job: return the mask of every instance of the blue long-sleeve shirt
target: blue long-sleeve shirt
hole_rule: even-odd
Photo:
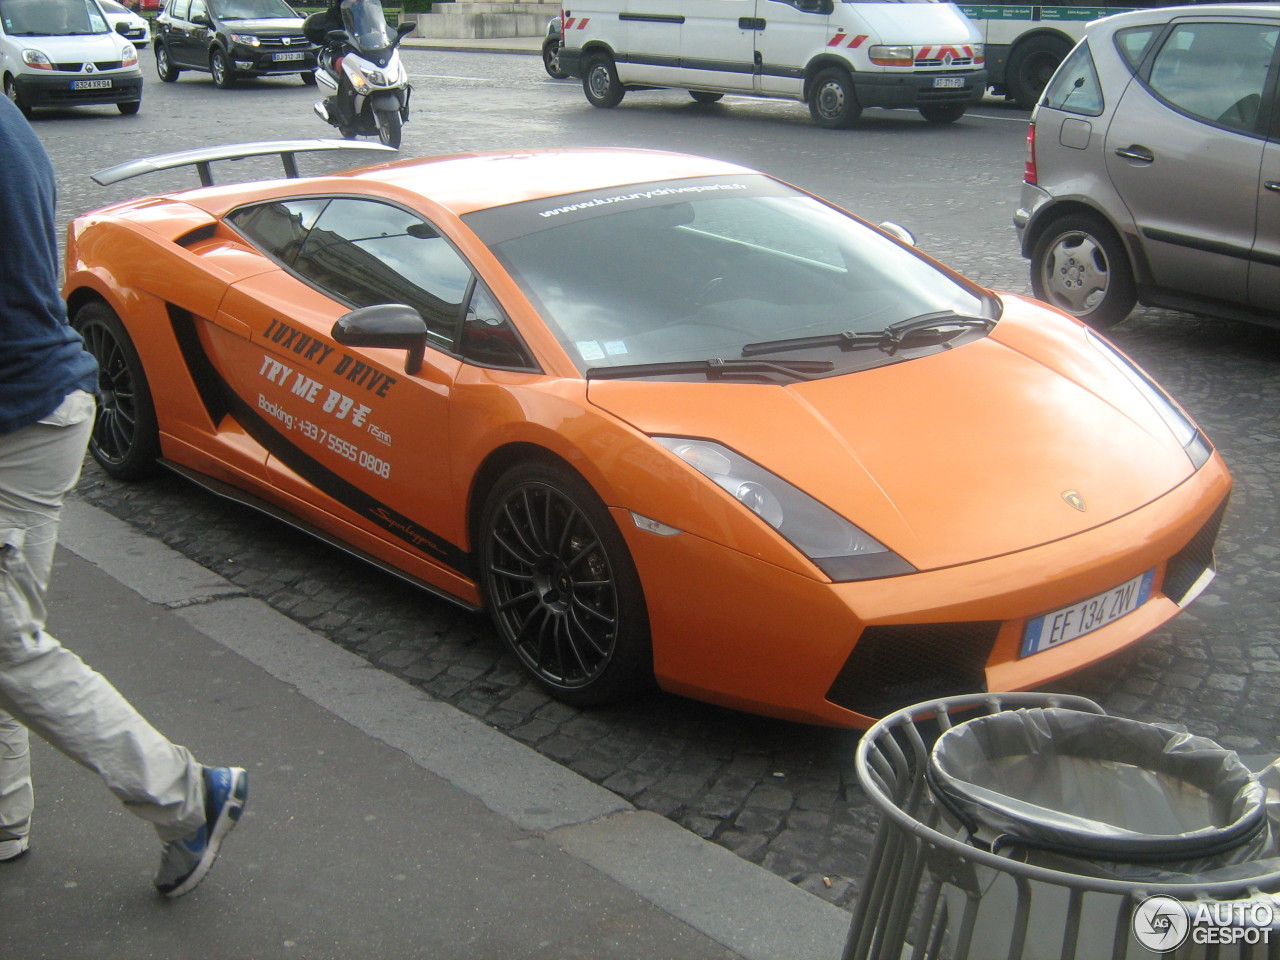
[[[77,333],[67,324],[66,307],[60,296],[58,250],[55,219],[56,183],[51,161],[27,120],[8,98],[0,97],[0,362],[0,434],[13,432],[47,417],[73,389],[97,390],[97,364]]]

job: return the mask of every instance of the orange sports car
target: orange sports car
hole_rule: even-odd
[[[1189,417],[1131,360],[1076,320],[1030,299],[984,289],[914,250],[902,228],[873,226],[787,183],[729,163],[668,153],[613,149],[552,150],[399,160],[325,176],[297,177],[295,152],[338,148],[336,141],[284,141],[150,157],[97,174],[100,183],[185,164],[199,166],[205,187],[116,204],[77,218],[69,229],[65,292],[72,320],[101,364],[101,404],[91,451],[109,475],[131,480],[162,464],[221,493],[270,513],[468,608],[486,607],[511,655],[553,695],[577,704],[599,703],[656,684],[675,693],[792,720],[857,727],[901,705],[961,692],[1036,688],[1130,645],[1177,614],[1214,576],[1213,547],[1232,481],[1220,457]],[[273,151],[286,161],[284,178],[212,186],[212,162]]]

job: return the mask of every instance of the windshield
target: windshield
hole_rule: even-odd
[[[282,0],[215,0],[209,5],[220,20],[240,20],[294,18],[298,17],[298,13]]]
[[[11,36],[79,36],[109,33],[110,28],[94,0],[0,0],[0,17],[5,33]]]
[[[366,51],[382,50],[392,45],[392,41],[380,0],[342,0],[341,11],[344,26],[351,38],[353,45],[358,49]]]
[[[669,182],[581,194],[483,211],[463,217],[504,263],[581,370],[719,358],[725,360],[828,361],[836,373],[877,361],[875,356],[853,358],[851,333],[879,333],[894,324],[932,314],[994,319],[993,305],[983,291],[952,278],[928,261],[849,216],[761,174]],[[990,324],[978,324],[974,335],[984,335]]]

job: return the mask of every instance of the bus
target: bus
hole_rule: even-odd
[[[1054,71],[1083,34],[1085,24],[1100,17],[1140,8],[1180,5],[1177,0],[1150,2],[1141,0],[1087,0],[1087,3],[1060,3],[1056,5],[1035,5],[993,2],[978,4],[959,3],[960,8],[978,27],[984,38],[989,81],[995,92],[1027,109],[1033,107]]]

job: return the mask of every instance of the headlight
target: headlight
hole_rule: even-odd
[[[252,47],[257,47],[261,45],[261,41],[259,37],[253,35],[235,34],[230,35],[231,41],[236,44]]]
[[[53,70],[53,64],[49,57],[41,51],[29,48],[23,50],[21,55],[24,63],[28,66],[38,69]]]
[[[121,50],[121,63],[122,67],[129,67],[137,64],[138,58],[136,48],[131,44],[127,44]]]
[[[1184,449],[1197,470],[1209,459],[1211,448],[1207,440],[1193,423],[1154,380],[1120,353],[1106,341],[1091,331],[1087,331],[1088,338],[1092,345],[1118,369],[1155,409]]]
[[[909,45],[889,45],[877,44],[871,46],[868,51],[868,56],[872,63],[882,66],[914,66],[914,48]]]
[[[800,489],[719,443],[706,440],[657,436],[655,440],[722,488],[781,534],[834,581],[848,581],[870,579],[914,572],[914,567],[866,533]]]

